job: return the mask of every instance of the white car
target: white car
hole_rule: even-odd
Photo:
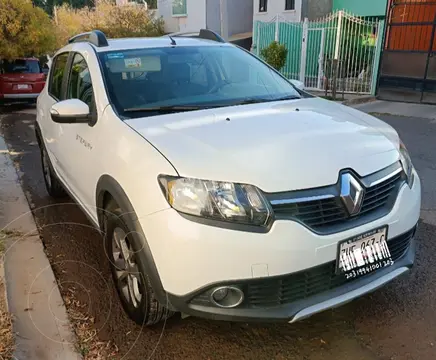
[[[139,324],[152,325],[178,311],[185,315],[233,321],[276,321],[293,322],[344,303],[371,291],[408,272],[414,263],[415,249],[414,237],[420,214],[421,192],[420,181],[405,147],[392,127],[373,117],[348,107],[309,95],[251,53],[225,42],[212,31],[202,30],[195,35],[177,34],[165,37],[109,40],[99,31],[78,35],[55,55],[46,87],[38,98],[36,131],[41,150],[45,182],[50,196],[59,197],[69,193],[103,234],[116,288],[127,314]]]

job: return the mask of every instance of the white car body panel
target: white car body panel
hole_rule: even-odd
[[[337,183],[340,170],[351,169],[362,177],[376,172],[399,161],[399,137],[394,129],[380,120],[350,108],[318,98],[313,98],[227,107],[121,120],[109,102],[96,53],[87,43],[74,43],[61,50],[79,52],[86,60],[91,74],[98,118],[95,125],[54,123],[50,116],[50,109],[57,101],[48,94],[48,83],[38,99],[37,121],[42,133],[42,137],[57,176],[94,223],[98,224],[96,194],[98,180],[105,175],[112,177],[122,188],[133,207],[145,235],[165,291],[176,296],[183,296],[212,283],[282,275],[306,269],[336,260],[337,242],[385,225],[389,225],[388,240],[413,228],[419,219],[421,185],[417,172],[411,189],[406,182],[400,189],[393,208],[387,215],[355,228],[327,235],[319,235],[294,220],[276,220],[267,233],[232,230],[188,220],[170,207],[158,183],[159,174],[251,184],[268,193],[316,188]],[[110,40],[111,50],[166,46],[168,38],[148,40]],[[176,39],[186,47],[199,44],[193,39]],[[215,45],[214,41],[205,41],[204,46]],[[346,301],[346,296],[336,302]]]
[[[94,94],[97,100],[98,121],[92,128],[86,124],[60,124],[52,121],[50,115],[50,107],[57,102],[49,95],[47,84],[38,101],[37,120],[42,132],[54,169],[67,189],[92,220],[97,224],[96,193],[97,182],[103,174],[111,176],[118,181],[132,203],[139,217],[170,207],[163,196],[157,181],[157,174],[163,173],[171,175],[177,175],[173,167],[157,150],[117,117],[109,106],[103,82],[95,55],[89,49],[85,44],[76,44],[75,51],[80,53],[85,58],[90,69],[93,84]],[[81,50],[83,46],[86,50]]]
[[[204,179],[228,181],[252,184],[267,192],[277,192],[318,187],[336,183],[341,169],[352,168],[361,176],[365,176],[390,165],[399,159],[399,141],[395,131],[384,123],[369,125],[369,116],[351,116],[346,107],[318,98],[239,106],[134,119],[125,122],[140,133],[168,157],[181,176]]]

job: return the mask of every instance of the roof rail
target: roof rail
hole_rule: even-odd
[[[68,43],[83,42],[88,42],[98,47],[105,47],[109,45],[106,37],[104,33],[98,30],[94,30],[92,31],[76,35],[68,40]]]
[[[226,41],[220,35],[213,31],[208,29],[200,29],[200,31],[198,32],[182,32],[172,33],[165,36],[177,37],[181,37],[198,38],[210,40],[222,43],[226,43]]]

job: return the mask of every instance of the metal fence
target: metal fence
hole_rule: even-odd
[[[260,57],[261,50],[267,47],[271,42],[276,41],[286,45],[288,52],[286,64],[281,71],[286,77],[302,81],[307,89],[318,90],[323,90],[327,87],[331,89],[334,83],[337,91],[366,94],[375,93],[375,87],[384,29],[384,21],[377,18],[363,18],[354,16],[343,11],[338,11],[324,18],[315,21],[289,22],[283,19],[279,15],[269,22],[256,22],[253,40],[254,52]]]

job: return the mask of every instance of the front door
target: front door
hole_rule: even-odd
[[[60,161],[58,152],[59,148],[59,139],[62,138],[62,126],[52,121],[50,113],[51,107],[58,102],[63,100],[64,96],[63,90],[67,76],[67,65],[69,57],[69,52],[64,52],[56,56],[54,60],[49,79],[47,93],[44,90],[43,99],[38,107],[38,122],[41,127],[44,143],[56,173],[64,183],[66,176],[66,169]]]
[[[95,188],[94,186],[96,173],[99,167],[99,160],[95,150],[95,144],[98,138],[99,126],[98,122],[94,126],[84,123],[79,123],[57,124],[61,129],[58,141],[59,145],[57,149],[58,157],[66,176],[66,181],[72,193],[80,203],[88,209],[95,203]],[[68,77],[65,86],[65,99],[79,99],[88,105],[91,113],[96,114],[95,98],[91,73],[85,58],[81,54],[76,52],[71,54],[68,70]]]

